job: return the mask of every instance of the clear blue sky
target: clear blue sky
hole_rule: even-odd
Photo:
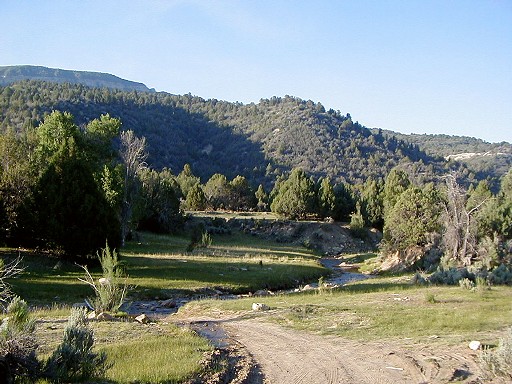
[[[379,127],[406,133],[441,133],[479,137],[489,141],[512,141],[512,0],[346,0],[237,0],[115,0],[47,0],[0,0],[1,29],[0,38],[0,65],[28,64],[70,69],[106,72],[175,94],[191,93],[203,97],[248,103],[273,96],[291,95],[320,102],[326,107],[347,113],[367,127]]]

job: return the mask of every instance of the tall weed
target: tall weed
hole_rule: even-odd
[[[485,348],[480,355],[480,362],[485,370],[492,373],[493,375],[512,379],[512,327],[509,329],[507,334],[504,338],[500,339],[498,346],[494,349]]]

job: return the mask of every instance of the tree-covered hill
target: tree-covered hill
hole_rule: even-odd
[[[488,176],[495,177],[499,177],[505,174],[512,166],[512,144],[507,142],[495,143],[489,143],[477,138],[461,136],[452,136],[444,134],[403,134],[391,131],[383,130],[383,134],[417,145],[422,150],[433,156],[437,156],[461,162],[465,164],[482,179]],[[375,128],[372,132],[378,132]]]
[[[298,166],[316,177],[329,176],[334,181],[346,181],[354,184],[363,183],[368,177],[381,178],[397,165],[408,163],[412,173],[423,175],[442,173],[444,168],[451,165],[441,158],[426,154],[417,146],[378,131],[373,132],[353,120],[349,114],[345,115],[333,110],[326,111],[321,104],[288,96],[281,98],[275,97],[246,105],[212,99],[206,100],[189,94],[180,96],[162,92],[142,92],[103,88],[91,88],[81,84],[57,83],[27,80],[0,87],[0,130],[14,129],[20,131],[29,126],[37,126],[44,116],[53,110],[70,111],[80,125],[106,112],[122,120],[123,129],[130,129],[147,138],[150,164],[156,168],[168,167],[177,174],[187,162],[191,164],[193,171],[205,180],[215,173],[222,173],[229,177],[243,175],[255,183],[273,181],[277,175]]]
[[[143,84],[123,79],[113,75],[104,73],[68,70],[49,68],[40,66],[20,65],[22,66],[0,66],[0,85],[8,85],[21,80],[37,80],[61,83],[83,84],[92,87],[103,87],[128,91],[150,91],[150,89]]]

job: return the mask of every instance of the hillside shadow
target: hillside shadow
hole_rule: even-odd
[[[177,175],[186,163],[190,164],[194,173],[204,182],[215,173],[221,173],[231,179],[238,175],[243,175],[254,183],[269,183],[271,179],[266,176],[267,163],[273,165],[271,160],[266,158],[261,144],[251,141],[248,135],[231,125],[222,125],[209,118],[205,112],[194,110],[212,108],[205,100],[197,101],[189,108],[177,103],[184,103],[186,97],[168,96],[173,101],[167,101],[165,95],[140,93],[138,94],[128,93],[123,100],[114,99],[109,103],[104,102],[100,96],[97,101],[74,103],[67,101],[60,102],[51,108],[71,112],[75,117],[77,123],[83,125],[92,119],[107,113],[122,120],[122,130],[133,130],[137,135],[147,137],[148,162],[154,169],[169,168]]]

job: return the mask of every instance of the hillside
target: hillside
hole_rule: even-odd
[[[493,177],[498,177],[506,173],[512,166],[512,144],[507,142],[495,143],[489,143],[477,138],[461,136],[453,136],[442,134],[403,134],[391,131],[382,130],[382,133],[390,137],[394,137],[416,145],[429,154],[433,156],[439,156],[449,160],[459,161],[465,164],[474,172],[478,174],[483,178],[490,174]],[[374,133],[378,130],[372,130]]]
[[[144,92],[151,91],[144,84],[126,80],[110,74],[93,72],[77,71],[50,68],[39,66],[33,66],[26,65],[22,66],[0,66],[0,85],[8,85],[21,80],[37,80],[61,83],[82,84],[91,87],[103,87],[128,91],[139,91]]]
[[[328,176],[338,182],[362,183],[369,177],[384,177],[390,169],[399,164],[409,164],[408,168],[413,177],[429,178],[446,171],[447,161],[427,154],[414,145],[379,132],[374,132],[353,121],[351,117],[332,110],[326,111],[321,104],[288,96],[283,98],[275,97],[246,105],[216,100],[206,100],[189,94],[181,96],[162,92],[128,92],[105,88],[90,88],[80,84],[64,84],[36,81],[24,81],[0,88],[0,130],[13,129],[20,131],[29,126],[37,126],[46,113],[56,110],[69,111],[74,115],[78,124],[82,124],[106,112],[122,120],[124,129],[131,129],[147,138],[150,164],[156,168],[169,167],[175,173],[179,172],[185,163],[191,164],[193,171],[205,180],[215,173],[222,173],[232,178],[238,174],[247,176],[254,183],[264,182],[268,185],[281,173],[297,166],[317,177]]]

